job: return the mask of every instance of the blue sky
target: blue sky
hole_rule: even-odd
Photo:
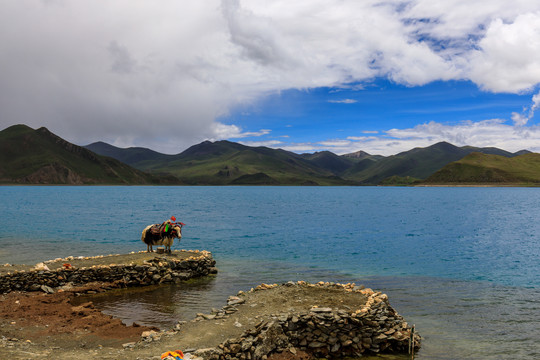
[[[451,127],[468,122],[478,123],[485,120],[500,119],[507,125],[512,125],[511,115],[531,106],[531,94],[495,93],[481,90],[471,81],[437,81],[421,86],[411,87],[394,83],[385,79],[380,79],[365,84],[350,84],[349,88],[335,88],[323,87],[315,89],[296,90],[288,90],[270,95],[253,104],[233,109],[232,113],[220,119],[223,123],[240,125],[245,130],[244,134],[252,132],[257,136],[242,136],[230,140],[237,140],[247,145],[280,147],[299,152],[309,152],[327,150],[344,153],[358,146],[349,138],[372,137],[379,138],[382,142],[396,140],[412,140],[401,137],[393,137],[386,132],[392,129],[409,129],[421,124],[426,124],[434,122]],[[441,138],[437,140],[429,140],[420,146],[427,146],[437,141],[453,141]],[[530,127],[538,122],[533,117],[527,122]],[[381,150],[386,155],[396,152]],[[487,144],[479,144],[483,146],[491,146]]]
[[[540,2],[536,0],[294,0],[220,0],[188,1],[112,0],[105,2],[52,0],[0,1],[0,128],[22,123],[35,128],[43,126],[79,146],[101,140],[120,147],[142,146],[173,155],[205,140],[228,140],[301,152],[329,150],[339,154],[361,150],[374,154],[389,155],[445,140],[456,145],[494,146],[511,151],[525,149],[540,152],[540,128],[534,114],[540,105]]]

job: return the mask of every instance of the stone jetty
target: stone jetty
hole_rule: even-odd
[[[60,258],[43,262],[33,266],[24,266],[7,264],[1,267],[0,276],[0,293],[8,293],[12,291],[35,291],[54,292],[56,288],[68,285],[78,286],[93,282],[115,283],[116,286],[129,287],[142,286],[165,283],[172,283],[217,273],[216,263],[209,251],[174,251],[171,255],[160,255],[144,252],[121,255],[114,255],[87,257],[74,257]]]
[[[199,347],[191,352],[192,359],[217,360],[256,360],[267,359],[274,354],[287,353],[293,357],[299,352],[332,359],[370,355],[381,353],[408,353],[410,347],[416,352],[420,346],[420,336],[412,330],[411,326],[391,307],[385,294],[351,284],[340,284],[320,282],[316,284],[299,281],[278,285],[269,285],[263,284],[247,292],[241,292],[236,296],[229,297],[228,304],[221,309],[215,309],[209,314],[197,314],[196,318],[190,322],[183,322],[175,327],[176,335],[167,334],[166,336],[178,337],[180,343],[185,342],[185,347]],[[211,328],[218,328],[221,334],[226,333],[228,338],[210,347],[200,347],[205,344],[204,335]],[[161,335],[154,333],[143,339],[136,347],[149,346],[149,342],[159,339]],[[194,343],[188,339],[195,337],[199,338]],[[231,328],[240,329],[236,333]]]

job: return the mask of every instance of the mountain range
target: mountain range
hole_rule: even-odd
[[[458,147],[443,141],[424,148],[417,148],[390,156],[372,155],[362,151],[341,155],[326,151],[307,154],[298,154],[280,149],[273,149],[265,147],[252,147],[229,141],[201,142],[174,156],[139,147],[119,148],[103,142],[97,142],[82,147],[70,143],[53,134],[45,128],[34,130],[24,125],[15,125],[0,132],[0,183],[47,184],[167,184],[210,185],[382,185],[485,183],[495,184],[520,183],[532,184],[540,183],[540,169],[536,169],[537,154],[524,151],[513,153],[496,148]]]
[[[425,148],[417,148],[391,156],[372,155],[362,151],[340,156],[328,151],[305,154],[298,154],[282,150],[263,147],[252,147],[228,141],[205,141],[188,149],[178,155],[166,155],[142,148],[118,148],[102,142],[90,144],[85,147],[102,155],[111,156],[141,170],[159,174],[170,173],[188,184],[210,184],[214,185],[235,184],[260,184],[275,185],[279,184],[298,185],[402,185],[415,183],[425,179],[448,164],[459,160],[472,153],[479,153],[510,158],[529,153],[527,150],[513,153],[493,147],[481,148],[469,146],[458,147],[446,142],[441,142]]]

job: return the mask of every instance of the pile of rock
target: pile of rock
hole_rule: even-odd
[[[420,346],[420,337],[389,304],[387,295],[350,284],[345,285],[324,283],[310,284],[299,282],[285,284],[281,286],[297,286],[341,288],[345,291],[362,293],[367,299],[365,305],[355,310],[315,307],[303,312],[274,314],[267,320],[261,321],[253,328],[246,330],[240,337],[225,341],[216,348],[199,350],[195,354],[205,359],[220,360],[240,360],[263,359],[275,352],[289,351],[294,355],[299,350],[306,351],[318,356],[336,358],[384,352],[393,353],[407,353],[410,346],[416,351]],[[242,293],[237,297],[229,298],[229,305],[213,316],[225,316],[235,312],[230,309],[243,303]],[[264,284],[251,291],[260,291],[278,286]],[[198,321],[209,319],[207,315],[199,314]]]
[[[68,284],[77,285],[82,285],[92,282],[116,282],[127,287],[142,286],[156,284],[177,282],[188,279],[217,273],[216,264],[210,252],[202,251],[199,256],[192,256],[186,259],[177,259],[170,257],[156,257],[140,265],[128,264],[94,265],[96,266],[78,268],[72,267],[51,270],[44,264],[28,271],[19,271],[0,275],[0,293],[7,293],[13,291],[41,291],[50,292],[54,288],[64,286]]]

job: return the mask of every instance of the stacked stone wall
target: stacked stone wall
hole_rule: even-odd
[[[74,267],[51,270],[35,269],[4,274],[0,276],[0,293],[7,293],[13,291],[45,291],[49,292],[54,288],[69,284],[76,285],[82,285],[93,282],[115,282],[127,287],[143,286],[164,283],[171,283],[216,273],[215,261],[209,252],[202,251],[199,256],[192,256],[186,259],[177,259],[170,257],[156,257],[139,265],[129,264],[96,265],[90,267],[72,268]]]
[[[193,355],[212,360],[258,360],[265,359],[272,354],[287,351],[294,355],[299,349],[323,357],[335,358],[358,357],[368,354],[387,353],[409,353],[409,347],[416,352],[420,346],[420,337],[389,304],[387,295],[368,289],[352,289],[340,284],[330,284],[326,283],[312,284],[300,283],[287,283],[283,286],[314,286],[336,288],[344,287],[344,291],[358,291],[367,297],[367,303],[359,309],[353,310],[314,307],[304,312],[274,314],[269,320],[261,322],[254,327],[245,331],[240,337],[225,341],[216,348],[199,350]],[[230,304],[224,309],[229,313],[233,313],[230,308],[244,303],[237,297],[231,297],[236,304]],[[251,291],[264,290],[276,286],[263,284]],[[201,313],[199,321],[205,317]]]

